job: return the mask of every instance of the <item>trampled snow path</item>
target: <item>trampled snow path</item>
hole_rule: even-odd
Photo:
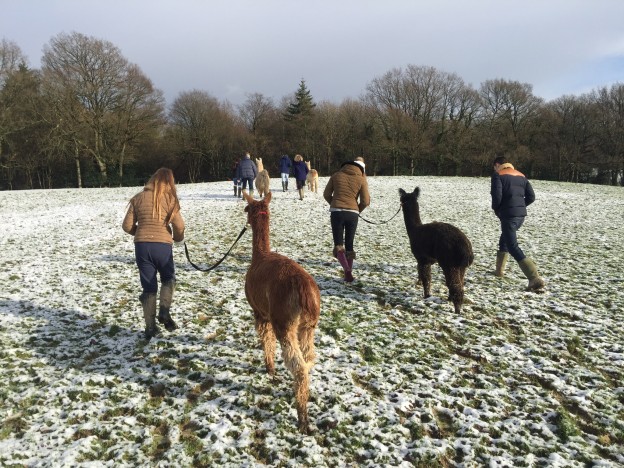
[[[522,248],[535,259],[549,286],[543,294],[527,293],[520,269],[513,263],[505,280],[492,276],[499,227],[489,207],[488,178],[369,177],[373,205],[362,214],[373,222],[387,219],[398,210],[398,188],[421,187],[422,220],[451,222],[467,232],[477,257],[466,278],[467,303],[460,317],[453,312],[439,267],[434,267],[434,297],[425,301],[415,283],[416,269],[401,215],[383,226],[360,222],[356,241],[355,284],[339,282],[339,265],[332,257],[328,209],[320,194],[309,194],[300,202],[294,192],[275,191],[271,211],[272,248],[299,261],[316,279],[322,291],[321,319],[316,338],[318,360],[311,374],[310,416],[315,432],[307,437],[297,433],[290,378],[279,357],[277,379],[267,377],[242,285],[250,259],[251,234],[247,232],[224,263],[207,275],[189,266],[181,246],[174,247],[178,280],[173,313],[181,328],[147,344],[140,338],[143,326],[132,240],[120,227],[128,199],[141,188],[0,192],[0,214],[2,221],[0,289],[0,465],[53,466],[221,465],[398,466],[617,466],[624,465],[624,271],[623,188],[533,181],[537,198],[519,235]],[[192,261],[209,266],[225,253],[245,223],[244,202],[233,198],[230,182],[178,186]],[[150,388],[157,383],[164,385],[164,396],[150,396]]]

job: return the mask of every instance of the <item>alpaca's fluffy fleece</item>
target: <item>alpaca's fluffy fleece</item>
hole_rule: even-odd
[[[310,192],[318,193],[318,182],[319,178],[317,169],[312,169],[310,161],[304,161],[308,169],[308,173],[306,177],[306,183]]]
[[[294,389],[298,418],[298,428],[303,433],[307,433],[309,429],[307,406],[309,395],[309,372],[315,359],[314,334],[320,315],[320,290],[313,277],[299,264],[286,256],[271,251],[270,244],[269,219],[270,215],[269,206],[272,196],[270,192],[262,200],[256,201],[245,193],[244,197],[248,204],[245,209],[253,232],[252,259],[245,280],[245,293],[247,300],[253,311],[255,324],[264,353],[266,371],[272,375],[275,371],[274,357],[276,349],[275,343],[279,340],[285,365],[294,377]]]
[[[421,190],[417,187],[411,194],[399,189],[400,199],[403,211],[405,224],[409,239],[412,252],[417,261],[418,281],[423,285],[424,297],[430,297],[431,279],[431,267],[434,263],[438,263],[443,271],[449,292],[449,300],[453,302],[456,313],[460,312],[464,297],[464,278],[466,270],[474,261],[474,256],[471,243],[467,236],[458,228],[448,223],[434,222],[423,224],[420,217],[418,199]]]
[[[258,174],[255,179],[254,182],[255,187],[258,192],[259,197],[263,197],[267,195],[270,191],[270,176],[268,172],[263,165],[262,158],[256,158],[255,161],[258,170]]]

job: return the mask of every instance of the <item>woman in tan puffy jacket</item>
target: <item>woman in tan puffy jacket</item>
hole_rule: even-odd
[[[167,168],[159,168],[145,185],[143,190],[129,200],[129,206],[122,225],[124,231],[134,236],[136,262],[139,269],[140,280],[143,291],[139,298],[143,308],[145,323],[145,336],[148,340],[160,333],[156,324],[156,297],[158,290],[157,274],[160,274],[161,286],[158,320],[169,332],[178,328],[169,314],[175,285],[175,267],[172,248],[172,243],[184,240],[184,221],[180,213],[180,205],[176,190],[173,172]]]
[[[339,261],[344,271],[344,280],[351,283],[354,279],[352,274],[353,266],[353,261],[356,257],[353,245],[358,222],[359,213],[363,211],[370,203],[370,198],[365,170],[365,164],[362,157],[358,157],[353,161],[349,161],[343,164],[340,170],[332,175],[324,191],[324,197],[330,205],[330,218],[334,245],[333,254]]]

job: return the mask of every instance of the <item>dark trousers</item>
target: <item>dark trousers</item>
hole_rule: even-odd
[[[345,211],[334,211],[330,213],[330,218],[334,245],[344,245],[346,251],[354,251],[353,244],[358,222],[358,214],[353,212]]]
[[[136,262],[139,269],[140,279],[141,285],[144,293],[156,293],[158,289],[157,273],[159,273],[161,282],[165,283],[171,280],[175,280],[175,267],[172,249],[172,245],[168,243],[146,242],[137,242],[135,245],[135,252]]]
[[[241,184],[239,184],[242,188],[243,190],[246,189],[248,183],[249,188],[249,192],[253,190],[253,178],[241,178]]]
[[[518,245],[516,232],[520,229],[524,221],[525,217],[515,217],[511,218],[500,218],[501,228],[501,235],[499,241],[499,251],[507,252],[517,261],[523,260],[526,256]]]
[[[296,179],[296,185],[297,189],[303,189],[305,186],[305,179],[301,180],[302,179]]]

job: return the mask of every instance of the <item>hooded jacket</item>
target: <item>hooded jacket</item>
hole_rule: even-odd
[[[128,209],[122,224],[122,227],[125,232],[134,236],[134,242],[153,242],[168,243],[179,242],[183,240],[185,227],[184,221],[179,211],[177,211],[171,215],[175,202],[172,196],[165,196],[161,204],[160,213],[156,213],[156,217],[152,217],[153,201],[152,202],[153,188],[151,185],[146,185],[143,191],[137,194],[130,200]]]
[[[491,188],[492,208],[498,218],[526,217],[527,213],[526,207],[535,201],[535,195],[532,186],[526,177],[520,172],[514,169],[513,165],[508,162],[500,166],[499,170],[493,173],[491,179]]]
[[[370,205],[370,197],[368,187],[367,179],[363,168],[354,162],[350,161],[343,164],[340,170],[333,174],[330,178],[325,188],[323,195],[325,199],[330,205],[330,209],[337,209],[361,212]]]
[[[288,155],[284,155],[280,160],[280,173],[284,173],[289,174],[292,166],[292,162],[289,156]]]

